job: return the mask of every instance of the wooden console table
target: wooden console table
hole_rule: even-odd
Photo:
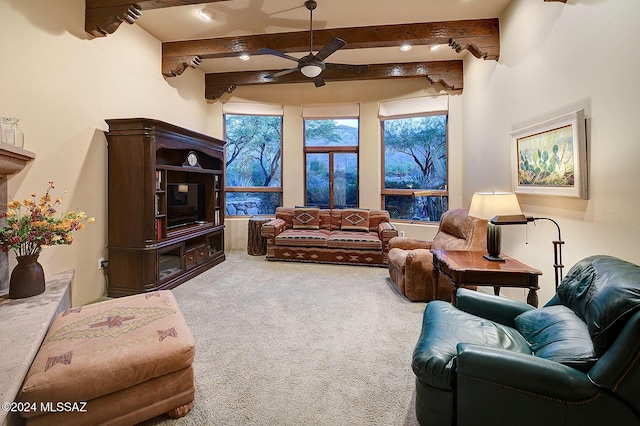
[[[489,261],[483,257],[486,252],[478,251],[431,250],[433,257],[433,277],[436,287],[441,274],[447,277],[454,286],[456,290],[463,285],[482,286],[494,286],[494,294],[499,295],[500,287],[523,288],[528,288],[527,304],[538,307],[537,289],[539,289],[538,278],[543,273],[505,255],[500,255],[506,260],[502,262]],[[452,295],[452,303],[455,303],[455,290]]]

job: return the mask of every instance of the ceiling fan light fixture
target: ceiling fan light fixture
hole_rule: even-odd
[[[308,64],[304,66],[299,70],[303,73],[302,74],[309,78],[313,78],[317,77],[321,73],[323,69],[319,66],[314,64]]]
[[[209,10],[208,10],[205,8],[201,9],[199,9],[198,12],[197,12],[201,19],[205,20],[206,21],[213,21],[215,16],[215,14]]]

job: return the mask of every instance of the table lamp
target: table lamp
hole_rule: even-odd
[[[501,241],[501,231],[500,224],[493,223],[493,219],[497,216],[505,220],[510,219],[514,221],[524,219],[523,223],[527,223],[526,217],[522,213],[515,193],[505,192],[478,192],[473,194],[471,204],[468,215],[481,219],[490,221],[487,227],[487,253],[484,258],[491,261],[505,261],[505,259],[500,257]]]

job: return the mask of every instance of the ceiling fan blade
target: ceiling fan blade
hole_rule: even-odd
[[[347,44],[346,41],[339,38],[334,38],[328,42],[315,56],[316,60],[322,61],[341,48]]]
[[[285,75],[289,74],[298,70],[297,66],[296,68],[293,68],[280,71],[272,74],[268,76],[266,76],[270,79],[276,78]]]
[[[329,63],[325,63],[326,69],[333,70],[351,72],[362,73],[368,71],[368,65],[359,65],[345,64]]]
[[[280,57],[286,59],[298,62],[299,59],[294,57],[275,50],[267,48],[262,48],[258,51],[263,54],[269,54]]]
[[[316,88],[321,87],[325,85],[325,82],[321,76],[320,75],[314,78],[314,83]]]

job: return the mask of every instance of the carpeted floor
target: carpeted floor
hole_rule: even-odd
[[[415,388],[411,362],[412,351],[420,331],[424,303],[411,303],[394,289],[384,268],[265,261],[263,257],[249,256],[242,252],[230,252],[226,261],[173,290],[196,341],[195,375],[196,401],[194,408],[187,416],[177,420],[161,417],[148,421],[146,425],[418,425],[414,411]]]

